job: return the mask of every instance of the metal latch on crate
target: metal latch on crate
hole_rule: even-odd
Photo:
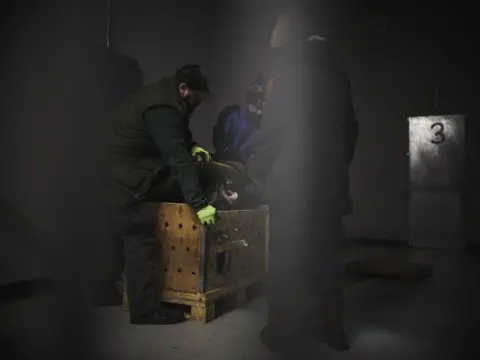
[[[247,248],[248,246],[246,239],[241,239],[239,240],[231,241],[223,244],[222,246],[218,246],[213,249],[215,253],[216,259],[216,274],[223,274],[227,273],[231,270],[232,260],[232,250],[240,248]],[[227,234],[223,234],[222,237],[223,239],[228,238]]]

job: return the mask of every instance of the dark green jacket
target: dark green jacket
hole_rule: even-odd
[[[136,201],[141,200],[152,184],[162,174],[172,175],[176,176],[186,202],[197,210],[206,205],[206,199],[199,183],[197,166],[190,156],[190,151],[193,144],[192,135],[189,129],[190,112],[178,94],[176,83],[173,78],[164,78],[158,82],[145,87],[135,94],[118,109],[112,118],[111,123],[110,141],[108,155],[109,171],[113,200],[117,206],[127,205]],[[145,112],[160,108],[168,109],[177,116],[158,119],[161,123],[160,140],[165,146],[159,147],[145,125]],[[162,154],[160,148],[165,149],[169,154]],[[159,137],[157,132],[156,140],[158,144]]]

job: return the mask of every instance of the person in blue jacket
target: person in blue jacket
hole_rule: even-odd
[[[213,157],[215,161],[233,161],[245,164],[250,155],[253,139],[260,126],[265,98],[265,82],[262,76],[258,76],[255,82],[249,88],[246,94],[244,104],[226,106],[221,112],[214,127],[213,134],[213,142],[215,150]]]

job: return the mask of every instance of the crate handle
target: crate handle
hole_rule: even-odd
[[[217,275],[222,274],[226,274],[229,270],[231,267],[231,250],[224,250],[222,251],[218,251],[216,254]],[[219,268],[219,256],[221,255],[225,255],[223,262],[221,265],[221,268]]]
[[[244,239],[234,240],[225,243],[221,245],[218,245],[214,246],[212,250],[215,252],[219,252],[227,250],[229,250],[237,248],[246,248],[250,246],[245,238]]]

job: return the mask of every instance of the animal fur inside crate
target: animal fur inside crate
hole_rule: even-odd
[[[219,218],[214,226],[205,232],[192,208],[185,204],[171,203],[157,203],[149,205],[154,207],[157,214],[156,234],[161,251],[161,259],[157,268],[161,286],[164,290],[162,296],[163,301],[191,306],[192,317],[206,322],[214,317],[215,300],[237,293],[239,298],[244,298],[246,289],[262,281],[268,264],[268,226],[269,216],[268,207],[252,210],[237,210],[219,211]]]

